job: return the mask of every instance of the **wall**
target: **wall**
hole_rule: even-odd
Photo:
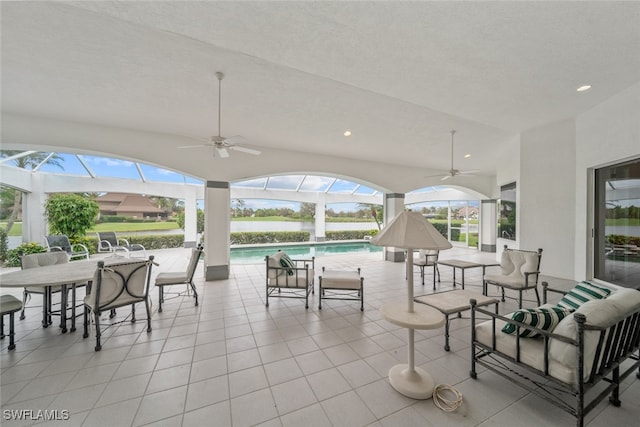
[[[561,278],[572,279],[574,275],[575,227],[575,149],[575,123],[572,119],[529,130],[521,134],[521,158],[518,211],[519,248],[529,250],[543,249],[541,268],[543,274]]]
[[[591,238],[592,219],[588,214],[593,211],[592,201],[589,193],[590,187],[590,168],[601,167],[627,159],[640,156],[640,84],[639,82],[576,118],[576,157],[575,244],[575,278],[579,280],[586,278],[592,278],[592,267],[590,261],[592,257]]]
[[[500,199],[500,187],[503,185],[516,182],[516,232],[518,236],[520,232],[520,228],[519,224],[520,220],[519,208],[520,190],[520,177],[521,147],[520,136],[517,136],[507,145],[497,160],[498,168],[496,176],[496,186],[492,195],[495,199]],[[505,245],[515,249],[519,248],[519,239],[516,235],[516,241],[501,238],[498,236],[496,240],[496,261],[500,260],[503,249]]]

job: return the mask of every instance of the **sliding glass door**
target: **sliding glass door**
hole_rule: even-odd
[[[594,261],[594,278],[626,287],[640,288],[640,158],[595,170]]]

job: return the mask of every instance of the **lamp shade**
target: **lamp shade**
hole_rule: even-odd
[[[440,250],[453,248],[451,243],[428,221],[418,212],[404,211],[400,213],[371,240],[371,243],[377,246],[383,246],[410,249],[438,249]]]

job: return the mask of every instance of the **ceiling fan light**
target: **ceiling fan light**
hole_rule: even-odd
[[[342,134],[346,137],[348,137],[352,135],[351,131],[349,130],[347,130]]]
[[[471,156],[471,154],[466,154],[465,153],[464,158],[470,158]]]
[[[584,92],[590,90],[592,86],[590,85],[582,85],[575,90],[578,92]]]

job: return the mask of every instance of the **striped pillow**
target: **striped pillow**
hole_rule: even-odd
[[[579,308],[584,303],[591,300],[604,299],[612,292],[610,289],[598,286],[588,281],[583,281],[577,285],[566,294],[562,298],[558,303],[557,306],[563,308],[567,308],[575,310]]]
[[[294,272],[295,264],[291,258],[285,253],[283,253],[280,259],[280,263],[282,267],[286,268],[287,274],[290,276],[294,275]]]
[[[557,307],[549,307],[545,308],[521,309],[516,311],[512,314],[511,319],[543,330],[551,332],[562,319],[572,313],[572,309],[561,308]],[[531,338],[542,335],[532,330],[526,329],[521,327],[519,336]],[[517,329],[517,325],[512,323],[508,323],[502,328],[502,332],[509,334],[515,334]]]

